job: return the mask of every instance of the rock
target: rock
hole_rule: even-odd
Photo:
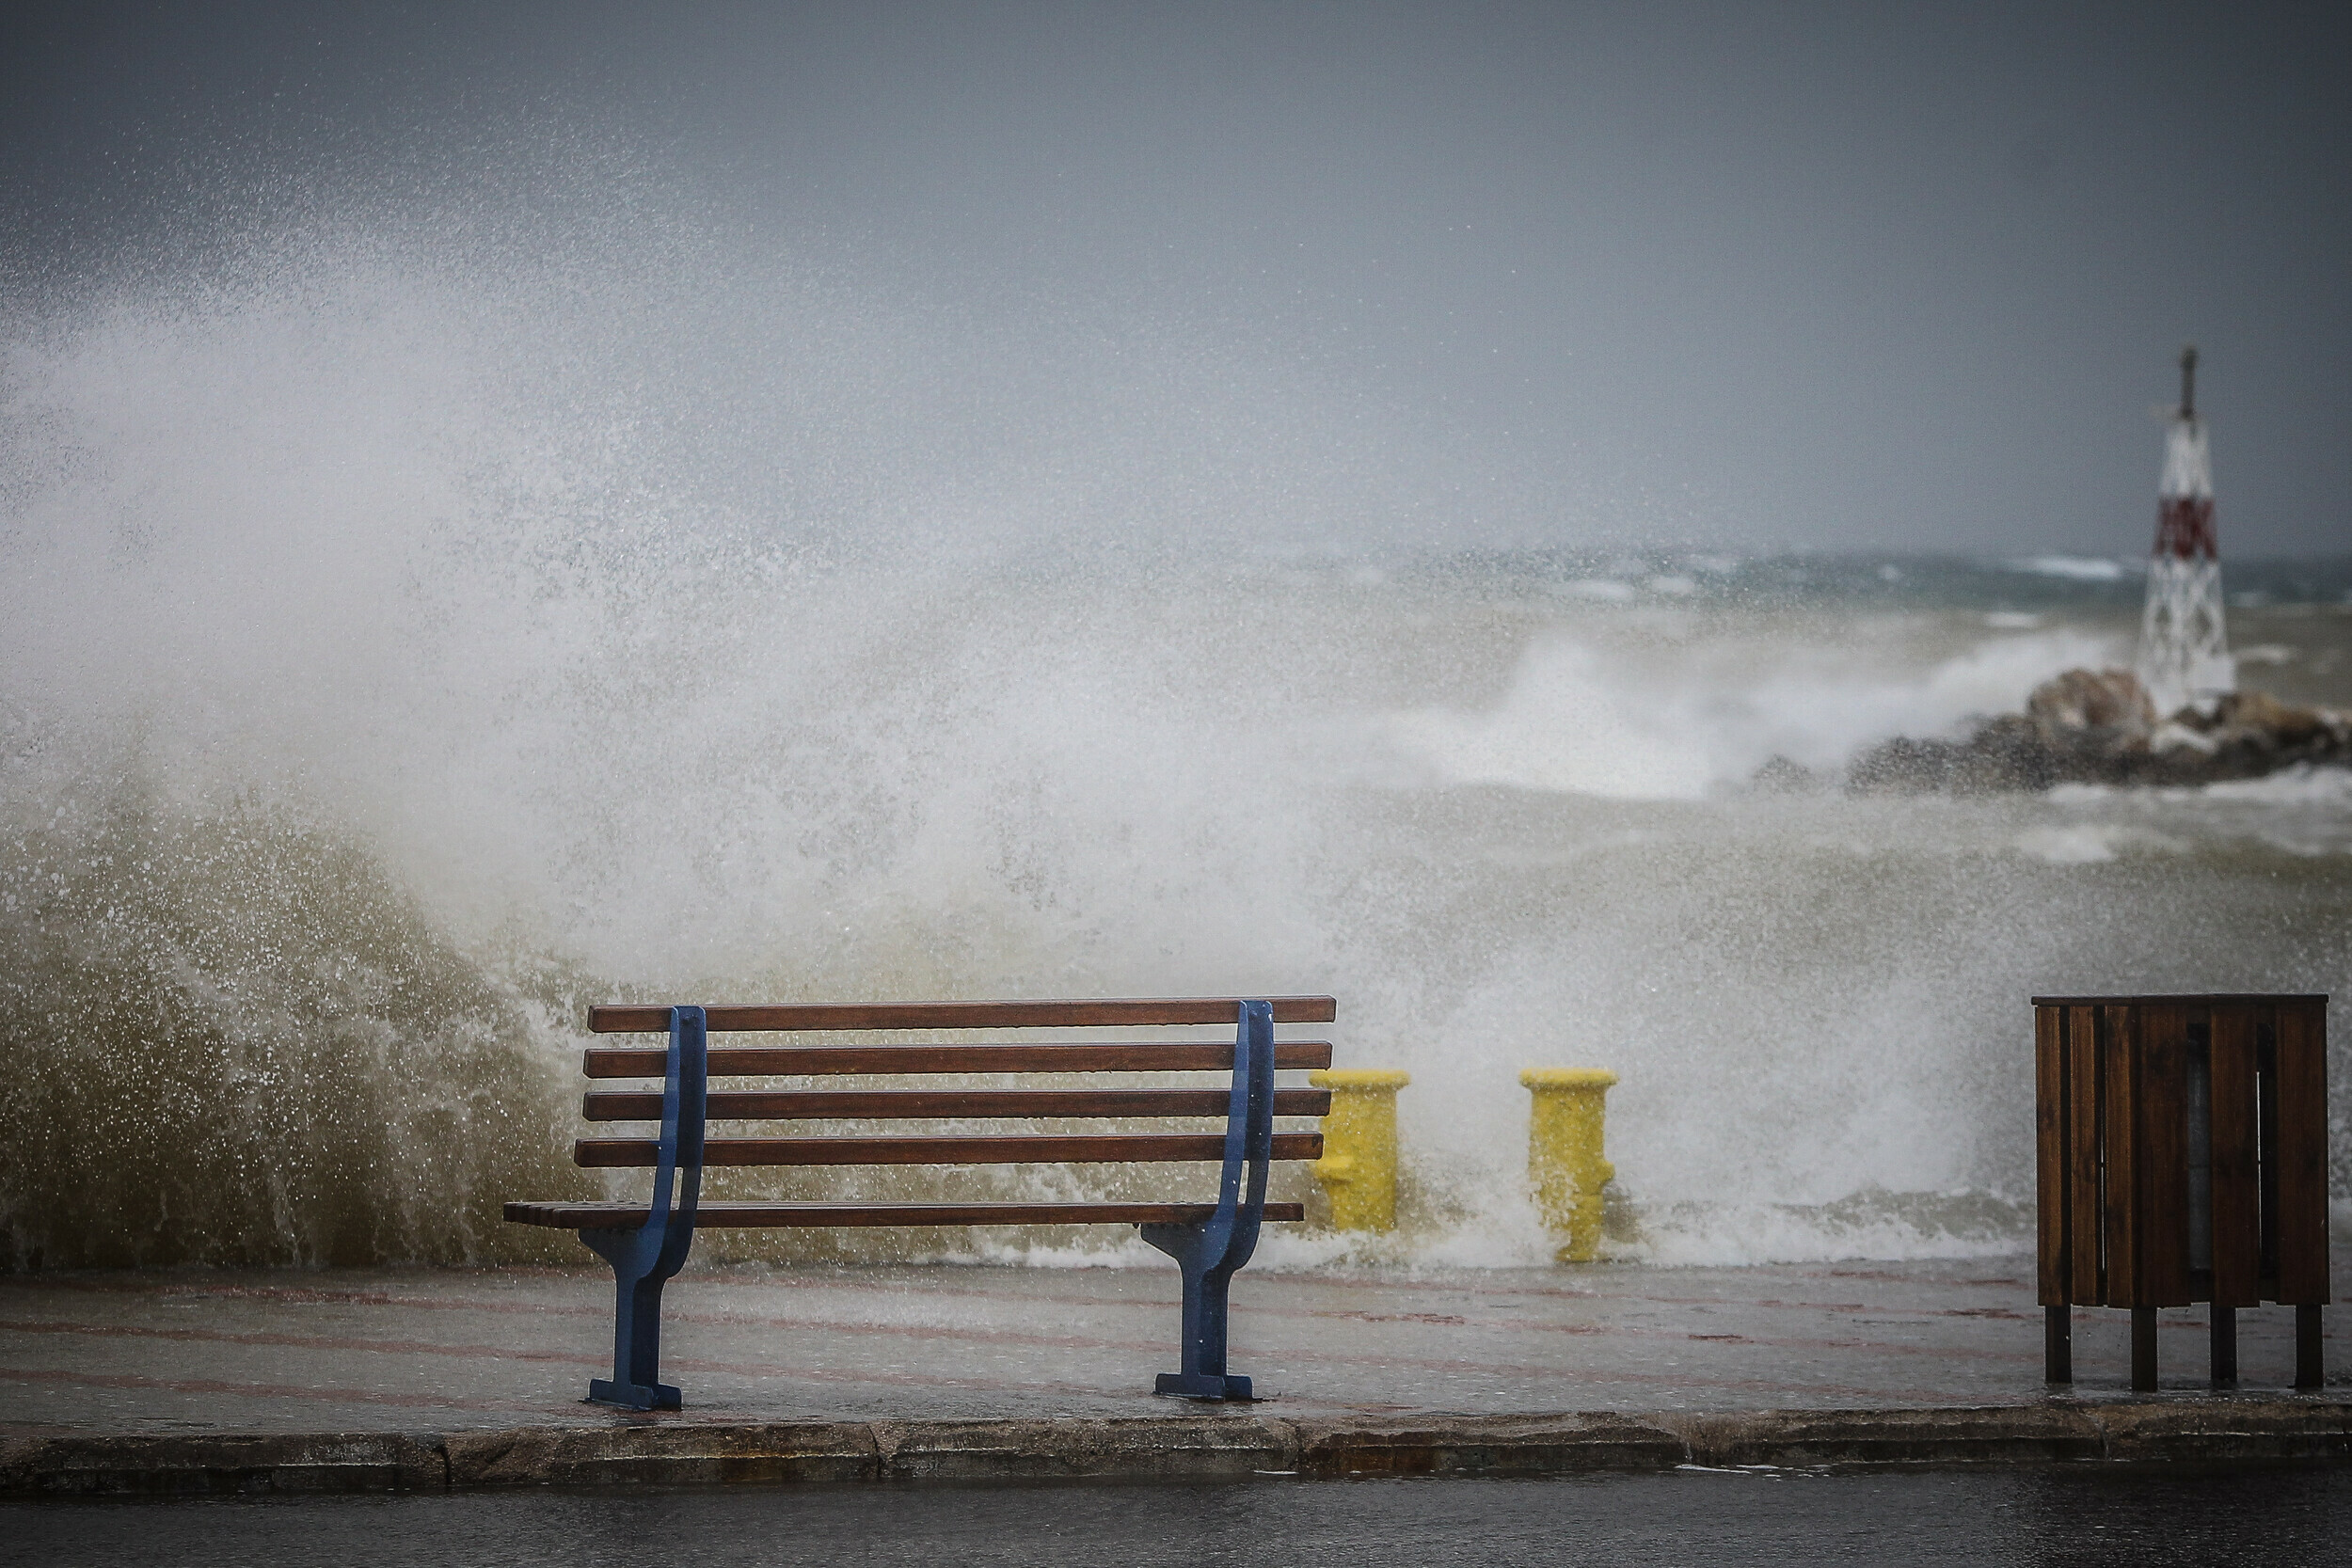
[[[1974,794],[2004,790],[2045,788],[2061,779],[2060,752],[2043,738],[2034,721],[2021,715],[2005,715],[1983,723],[1965,740],[1918,739],[1899,736],[1860,752],[1848,767],[1848,788],[1857,793],[1918,793],[1931,791]]]
[[[2133,672],[2113,668],[2098,672],[2080,669],[2069,670],[2036,688],[2028,698],[2026,713],[2045,738],[2055,744],[2068,744],[2089,734],[2144,739],[2154,730],[2159,717],[2148,693]]]
[[[2330,727],[2327,710],[2283,704],[2265,691],[2242,691],[2224,697],[2217,709],[2215,726],[2226,735],[2233,730],[2265,736],[2280,746],[2304,746],[2324,736]]]
[[[1775,753],[1757,768],[1750,781],[1756,788],[1774,793],[1792,794],[1815,792],[1823,788],[1823,781],[1808,768],[1783,754]]]
[[[2232,693],[2206,714],[2187,708],[2162,722],[2142,685],[2129,671],[2067,670],[2034,689],[2024,712],[1981,721],[1962,739],[1894,737],[1859,752],[1847,768],[1846,787],[1855,793],[1971,793],[2045,788],[2058,783],[2186,785],[2257,777],[2295,765],[2352,765],[2352,714],[2288,704],[2260,690]],[[1768,764],[1757,783],[1786,787],[1785,771]]]

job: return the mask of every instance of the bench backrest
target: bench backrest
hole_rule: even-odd
[[[664,1047],[591,1047],[582,1063],[590,1080],[662,1079],[661,1088],[590,1089],[582,1106],[590,1122],[661,1120],[661,1136],[580,1138],[574,1159],[584,1167],[655,1167],[658,1206],[666,1207],[672,1171],[712,1165],[834,1165],[1218,1161],[1253,1168],[1250,1186],[1262,1189],[1266,1160],[1312,1160],[1322,1155],[1321,1132],[1272,1132],[1273,1117],[1327,1115],[1328,1090],[1273,1087],[1274,1069],[1329,1067],[1329,1041],[1273,1041],[1272,1023],[1332,1022],[1337,1003],[1328,997],[900,1004],[592,1007],[590,1029],[604,1034],[668,1032]],[[949,1133],[708,1138],[703,1129],[711,1120],[1110,1117],[1225,1117],[1224,1132]],[[707,1089],[709,1077],[1202,1071],[1231,1069],[1230,1087]],[[1235,1040],[798,1044],[708,1048],[706,1033],[1165,1027],[1216,1023],[1238,1025]]]

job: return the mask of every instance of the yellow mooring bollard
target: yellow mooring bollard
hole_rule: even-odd
[[[1322,1121],[1326,1153],[1309,1168],[1329,1196],[1335,1229],[1390,1232],[1395,1228],[1398,1171],[1397,1091],[1410,1082],[1408,1073],[1395,1069],[1321,1069],[1309,1074],[1311,1085],[1333,1091],[1332,1110]]]
[[[1520,1080],[1533,1093],[1528,1173],[1538,1211],[1547,1227],[1565,1238],[1554,1256],[1560,1262],[1589,1262],[1597,1256],[1603,1220],[1603,1189],[1614,1175],[1614,1167],[1603,1156],[1605,1093],[1619,1081],[1613,1072],[1599,1069],[1527,1069]]]

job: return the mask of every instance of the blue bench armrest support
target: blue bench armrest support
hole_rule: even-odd
[[[1188,1224],[1147,1224],[1140,1228],[1145,1241],[1176,1259],[1183,1274],[1182,1370],[1157,1376],[1154,1393],[1200,1400],[1251,1400],[1250,1378],[1227,1374],[1228,1289],[1232,1276],[1253,1253],[1263,1215],[1272,1145],[1274,1052],[1271,1004],[1253,1000],[1241,1005],[1218,1204],[1209,1219]]]
[[[681,1408],[681,1391],[658,1380],[661,1287],[681,1269],[692,1243],[704,1156],[707,1088],[706,1013],[700,1006],[671,1008],[660,1146],[649,1218],[638,1228],[580,1230],[580,1240],[611,1262],[617,1277],[612,1378],[592,1380],[588,1401],[641,1410]]]

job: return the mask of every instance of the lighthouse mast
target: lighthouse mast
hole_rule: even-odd
[[[2160,485],[2157,533],[2150,562],[2137,671],[2160,714],[2168,717],[2186,705],[2206,709],[2235,688],[2234,662],[2227,651],[2206,427],[2194,409],[2194,377],[2198,356],[2192,345],[2181,353],[2182,400],[2169,426]]]

